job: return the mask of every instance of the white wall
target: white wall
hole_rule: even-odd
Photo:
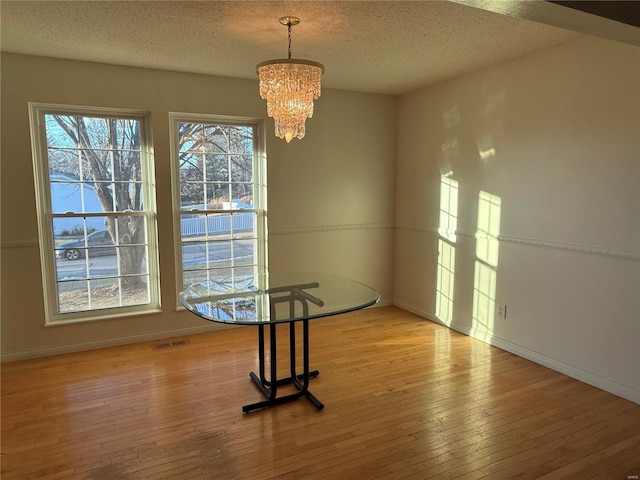
[[[399,103],[396,184],[396,225],[394,300],[396,304],[538,362],[640,403],[640,48],[588,37],[577,41],[496,66],[400,97]],[[459,195],[453,312],[452,320],[436,317],[436,297],[440,288],[437,278],[440,176],[447,171],[459,184]],[[495,289],[475,278],[479,194],[481,190],[500,197],[499,250]],[[474,315],[474,289],[488,293],[491,301],[507,305],[507,319]]]
[[[1,306],[2,360],[10,360],[129,342],[168,337],[215,327],[184,311],[176,310],[176,290],[173,245],[168,111],[266,118],[266,105],[258,94],[258,82],[200,75],[2,54],[1,83],[2,135],[1,156]],[[151,112],[156,171],[162,305],[162,314],[45,328],[28,118],[28,102],[140,109]],[[393,174],[395,153],[396,97],[364,94],[325,89],[317,103],[314,117],[307,122],[307,137],[287,144],[273,135],[273,119],[267,120],[270,250],[271,270],[313,270],[346,275],[380,290],[384,303],[391,303],[394,196]]]

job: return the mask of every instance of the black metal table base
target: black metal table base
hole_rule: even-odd
[[[324,404],[307,389],[305,390],[300,389],[296,392],[288,395],[272,398],[272,389],[265,386],[254,372],[250,372],[250,376],[254,383],[267,399],[263,401],[243,406],[242,409],[244,413],[297,400],[303,396],[305,396],[320,410],[324,408]],[[285,379],[278,380],[277,385],[283,385],[293,383],[291,378],[289,377]],[[319,373],[317,370],[310,372],[310,378],[316,377]],[[299,375],[299,380],[302,380],[302,375]]]
[[[300,289],[292,289],[288,295],[271,299],[271,308],[274,309],[276,303],[289,302],[290,308],[294,309],[294,302],[299,301],[303,308],[303,319],[289,321],[289,350],[290,376],[277,380],[277,358],[276,323],[268,324],[270,329],[269,334],[270,350],[269,354],[270,360],[270,376],[267,380],[265,373],[265,342],[264,324],[258,324],[258,331],[259,374],[250,373],[250,378],[265,397],[264,401],[246,405],[242,407],[244,413],[297,400],[302,397],[306,397],[320,410],[324,408],[324,404],[317,399],[308,389],[310,379],[319,376],[318,370],[309,371],[309,321],[306,317],[308,313],[307,299],[315,303],[322,301],[309,295]],[[303,329],[302,335],[303,345],[303,372],[298,375],[296,365],[296,322],[301,322]],[[297,390],[291,394],[277,396],[278,387],[292,384]],[[293,309],[290,318],[296,318]]]
[[[310,379],[319,376],[319,370],[309,371],[309,335],[308,320],[301,320],[303,324],[303,371],[300,375],[296,371],[296,347],[295,322],[289,322],[290,334],[289,344],[290,356],[290,376],[285,378],[277,379],[277,365],[276,324],[270,324],[270,380],[266,379],[265,370],[264,325],[259,325],[259,374],[250,371],[251,379],[266,399],[263,401],[243,406],[242,409],[244,413],[297,400],[302,397],[306,397],[320,410],[324,408],[324,404],[308,390]],[[288,395],[277,396],[278,387],[293,384],[297,391]]]

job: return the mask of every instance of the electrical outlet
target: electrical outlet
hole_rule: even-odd
[[[497,307],[497,315],[499,319],[506,320],[507,316],[507,306],[503,304],[498,304]]]

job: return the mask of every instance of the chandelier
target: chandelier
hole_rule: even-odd
[[[280,138],[284,138],[288,144],[294,138],[302,139],[305,135],[305,121],[313,115],[313,101],[320,97],[321,91],[321,77],[324,71],[324,66],[316,62],[291,58],[291,28],[300,22],[298,17],[286,16],[279,19],[281,24],[288,26],[288,58],[270,60],[259,63],[256,67],[256,71],[259,77],[259,90],[261,98],[267,99],[267,114],[275,120],[275,135]]]

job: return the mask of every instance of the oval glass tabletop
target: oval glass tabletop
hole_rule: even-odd
[[[330,316],[365,308],[378,302],[380,297],[378,292],[356,281],[323,273],[310,273],[292,272],[249,275],[219,278],[190,285],[180,293],[180,302],[191,312],[207,320],[222,323],[247,325],[288,322]]]

